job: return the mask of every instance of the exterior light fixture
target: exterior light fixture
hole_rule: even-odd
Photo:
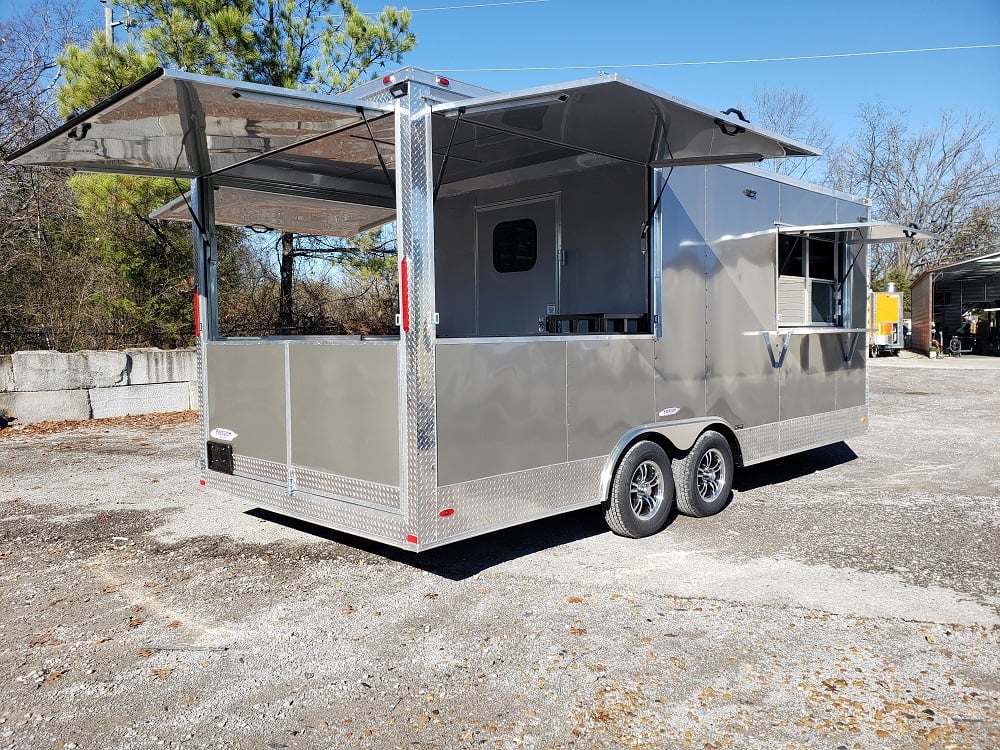
[[[743,190],[743,194],[748,198],[752,199],[756,199],[757,191],[749,188]]]

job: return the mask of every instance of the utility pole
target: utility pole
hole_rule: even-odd
[[[108,0],[99,0],[104,7],[105,33],[106,39],[109,44],[114,45],[114,27],[122,25],[121,21],[114,21],[113,14],[113,7]]]

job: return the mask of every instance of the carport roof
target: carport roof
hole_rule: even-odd
[[[972,281],[985,280],[997,276],[1000,272],[1000,252],[993,253],[925,271],[918,280],[918,282],[928,275],[933,273],[936,284],[939,280],[949,281]]]

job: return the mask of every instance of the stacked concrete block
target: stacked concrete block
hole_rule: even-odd
[[[22,424],[44,421],[73,420],[197,409],[197,365],[195,352],[191,350],[166,351],[154,349],[137,349],[125,351],[85,351],[70,353],[47,351],[26,351],[0,357],[0,407]]]

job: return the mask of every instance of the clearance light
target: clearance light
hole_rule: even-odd
[[[406,538],[406,542],[413,544],[417,544],[418,542],[418,538],[416,535],[412,534],[407,534],[405,540]]]
[[[410,325],[409,320],[408,276],[408,261],[406,256],[402,256],[399,263],[400,285],[400,301],[401,309],[400,314],[402,331],[409,332]]]
[[[204,487],[207,486],[207,483],[205,479],[200,479],[199,481],[199,485]]]
[[[439,517],[446,518],[452,516],[455,512],[454,508],[448,508],[442,509],[439,513]]]
[[[450,81],[448,78],[441,76],[437,76],[437,82],[438,84],[445,87],[450,86]]]

